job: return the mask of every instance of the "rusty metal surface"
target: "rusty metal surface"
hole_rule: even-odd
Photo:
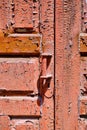
[[[0,54],[39,54],[40,52],[40,35],[36,34],[28,35],[30,34],[21,34],[23,35],[17,34],[19,35],[15,34],[17,35],[14,34],[6,36],[2,33],[0,36]]]
[[[80,38],[79,51],[82,53],[86,53],[87,51],[87,34],[85,33],[80,33]]]

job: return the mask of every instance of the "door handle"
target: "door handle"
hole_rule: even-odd
[[[41,56],[42,60],[41,69],[41,74],[40,78],[43,80],[51,79],[52,78],[52,74],[48,73],[47,75],[47,65],[48,59],[51,59],[52,55],[53,54],[47,53],[42,53]]]

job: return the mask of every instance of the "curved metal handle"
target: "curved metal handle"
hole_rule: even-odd
[[[48,59],[52,57],[52,54],[48,53],[44,53],[40,56],[42,57],[42,61],[41,70],[41,74],[40,78],[43,79],[48,79],[52,78],[52,75],[51,74],[47,74],[47,63]]]

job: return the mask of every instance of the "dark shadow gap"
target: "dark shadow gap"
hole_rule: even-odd
[[[35,97],[32,95],[35,95],[31,93],[33,93],[33,90],[27,91],[9,91],[3,90],[1,91],[0,89],[0,96],[28,96]]]
[[[80,118],[84,118],[87,119],[87,115],[80,115]]]
[[[39,57],[40,55],[40,53],[2,53],[4,54],[0,53],[0,58],[26,58],[35,57]]]
[[[87,57],[87,52],[80,52],[80,55],[83,57]]]
[[[19,119],[33,119],[33,120],[37,119],[40,120],[38,119],[42,117],[40,116],[35,116],[37,115],[29,116],[24,116],[26,115],[20,116],[12,116],[14,115],[8,117],[10,117],[10,120]]]

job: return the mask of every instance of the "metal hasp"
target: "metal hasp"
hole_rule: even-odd
[[[48,59],[51,59],[52,55],[53,54],[47,53],[43,53],[41,54],[42,60],[42,68],[41,72],[42,70],[41,74],[43,74],[39,77],[44,80],[45,79],[51,79],[52,77],[52,75],[51,74],[47,74],[47,65]]]
[[[87,33],[80,33],[79,42],[79,49],[80,53],[85,54],[87,53]]]

